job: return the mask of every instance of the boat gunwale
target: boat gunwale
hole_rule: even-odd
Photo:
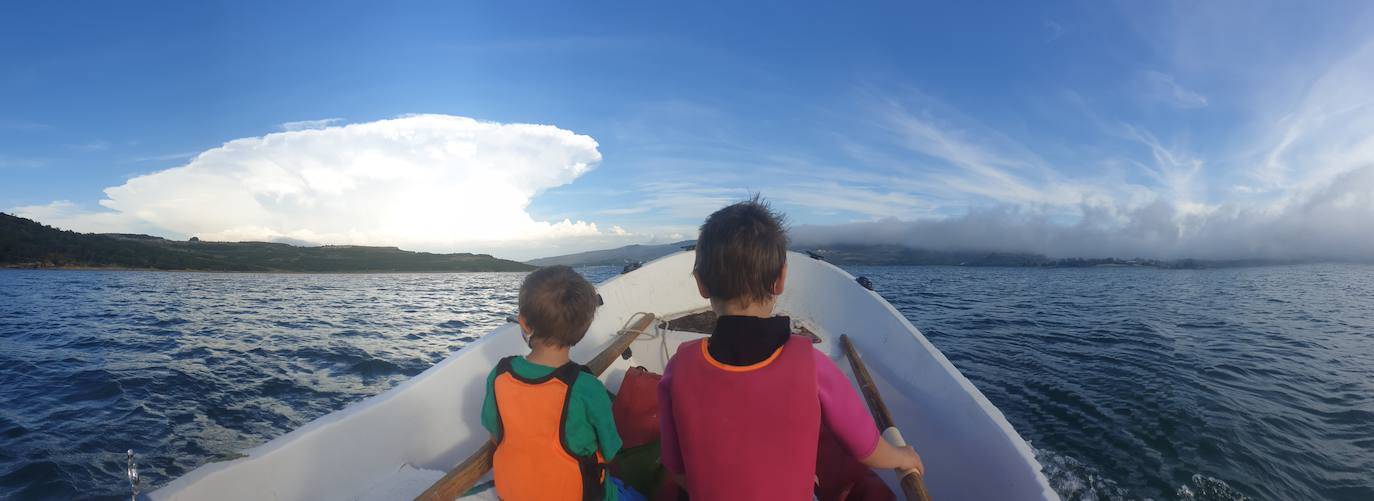
[[[1044,467],[1035,456],[1034,451],[1029,444],[1010,423],[1000,409],[990,402],[982,392],[950,362],[943,352],[933,345],[908,318],[877,292],[865,287],[858,287],[877,301],[906,328],[908,335],[919,343],[940,365],[979,406],[992,420],[1028,465],[1034,465],[1034,474],[1042,489],[1041,496],[1048,500],[1059,500],[1059,496],[1053,489],[1044,473]],[[814,259],[820,266],[829,268],[847,278],[852,282],[857,282],[857,278],[842,268],[822,259]],[[886,363],[876,364],[881,370],[886,368]],[[789,255],[808,257],[790,251]],[[871,360],[866,359],[871,367],[875,365]],[[892,384],[891,378],[886,378],[889,384]]]

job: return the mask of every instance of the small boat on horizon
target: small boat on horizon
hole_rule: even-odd
[[[489,441],[479,419],[487,374],[500,358],[527,351],[517,326],[507,323],[420,374],[387,391],[321,417],[289,433],[251,449],[236,460],[206,464],[140,497],[155,500],[239,500],[246,499],[303,500],[326,499],[373,500],[415,499]],[[926,467],[925,484],[934,500],[1058,500],[1029,446],[1003,416],[905,317],[866,285],[836,266],[801,254],[789,253],[788,286],[777,302],[776,313],[790,316],[798,329],[815,337],[817,348],[850,374],[839,340],[845,334],[860,352],[898,427],[923,458]],[[585,362],[608,347],[634,321],[652,315],[656,320],[630,343],[626,357],[615,357],[600,377],[609,391],[617,392],[627,370],[638,365],[659,374],[680,344],[707,336],[695,325],[708,320],[709,304],[699,296],[691,275],[694,253],[689,249],[655,260],[606,281],[596,288],[604,300],[586,337],[572,351],[572,359]],[[892,471],[879,474],[894,492],[902,492]]]

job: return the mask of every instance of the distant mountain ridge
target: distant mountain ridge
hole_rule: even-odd
[[[1253,260],[1212,261],[1189,259],[1167,260],[1132,258],[1053,258],[1033,253],[974,251],[944,251],[915,248],[889,244],[835,244],[823,246],[809,245],[793,246],[790,250],[812,254],[836,265],[849,266],[923,265],[989,267],[1144,267],[1167,268],[1205,268],[1283,264],[1290,264],[1294,261]],[[686,246],[696,244],[693,239],[670,244],[650,245],[636,245],[536,259],[527,262],[536,266],[564,265],[575,266],[621,265],[635,262],[646,262],[681,250]]]
[[[1054,261],[1042,255],[1030,253],[1015,253],[976,251],[940,251],[887,244],[838,244],[827,246],[805,246],[792,249],[797,251],[813,253],[836,265],[939,265],[962,266],[1042,266]]]
[[[830,246],[795,246],[789,250],[815,254],[837,265],[954,265],[977,266],[1038,266],[1053,260],[1034,254],[971,252],[948,252],[924,250],[891,245],[841,244]],[[564,265],[579,266],[621,265],[637,262],[647,262],[682,250],[686,247],[695,244],[695,240],[686,240],[669,244],[647,245],[638,244],[608,249],[535,259],[526,262],[536,266]]]
[[[1102,267],[1144,267],[1178,269],[1215,268],[1293,264],[1301,262],[1296,260],[1251,259],[1227,260],[1124,258],[1107,257],[1103,258],[1052,258],[1037,253],[984,251],[941,251],[886,244],[837,244],[826,246],[797,247],[792,250],[813,253],[836,265],[938,265],[984,267],[1038,267],[1061,268]]]
[[[341,246],[303,247],[280,243],[243,242],[174,241],[154,236],[135,234],[85,234],[53,228],[26,218],[0,213],[0,267],[17,268],[120,268],[199,271],[288,272],[430,272],[529,271],[535,267],[519,262],[496,258],[489,255],[464,253],[440,254],[406,251],[393,247]]]
[[[525,262],[535,266],[551,266],[555,265],[584,266],[622,265],[634,262],[646,262],[681,250],[687,246],[695,244],[695,240],[684,240],[679,242],[664,244],[636,244],[610,249],[591,251],[534,259]]]

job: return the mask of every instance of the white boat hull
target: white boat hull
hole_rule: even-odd
[[[205,465],[149,494],[152,500],[221,500],[411,499],[488,439],[479,419],[486,375],[497,359],[526,350],[517,328],[512,323],[495,330],[426,371],[388,391],[325,416],[247,452],[243,459]],[[837,343],[839,334],[848,334],[864,358],[907,441],[921,453],[927,468],[926,484],[936,500],[1030,500],[1057,499],[1028,446],[999,412],[921,333],[880,296],[859,286],[849,274],[827,263],[794,253],[789,255],[789,280],[776,309],[803,323],[824,340],[816,346],[849,372]],[[628,274],[611,279],[597,288],[605,301],[584,341],[572,350],[574,360],[586,361],[602,349],[636,312],[651,312],[663,319],[707,308],[690,275],[693,253],[685,252],[664,257]],[[618,361],[601,377],[614,392],[626,370],[637,364],[661,373],[667,354],[700,334],[660,331],[632,342],[632,359]],[[892,474],[883,473],[885,480],[896,488]]]

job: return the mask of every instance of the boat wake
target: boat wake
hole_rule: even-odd
[[[1249,498],[1237,492],[1225,482],[1215,478],[1194,473],[1190,480],[1190,484],[1181,486],[1175,494],[1181,500],[1218,500],[1249,501]]]
[[[1135,495],[1115,481],[1105,477],[1094,468],[1066,455],[1039,448],[1033,448],[1035,455],[1052,487],[1065,501],[1125,501],[1148,500],[1153,498]],[[1250,501],[1249,497],[1242,494],[1220,479],[1195,473],[1186,484],[1178,486],[1172,499],[1180,501]]]

